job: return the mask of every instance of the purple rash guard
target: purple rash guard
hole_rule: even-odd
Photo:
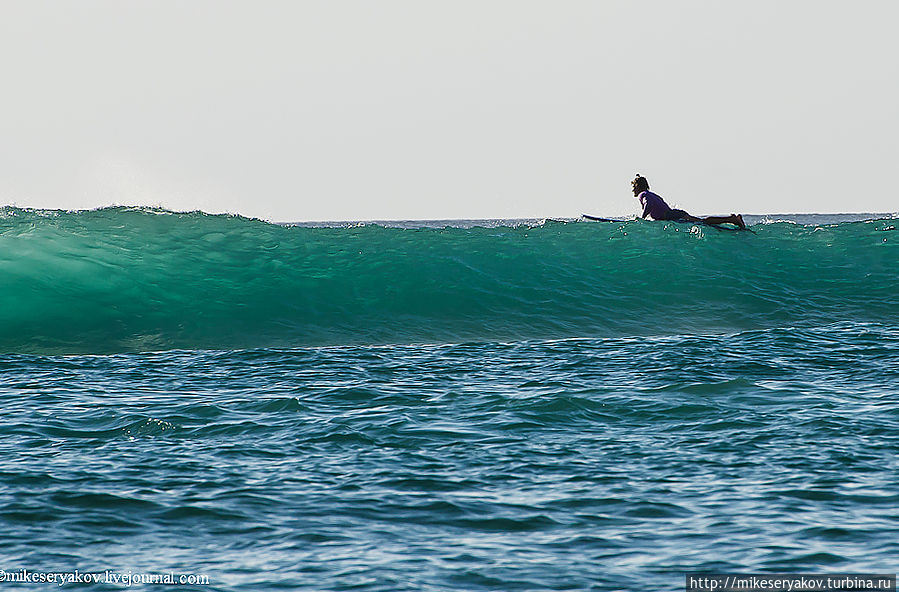
[[[649,216],[652,220],[677,220],[687,215],[685,211],[670,208],[660,196],[648,190],[640,193],[638,198],[643,208],[642,218]]]

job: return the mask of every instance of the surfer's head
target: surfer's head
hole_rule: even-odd
[[[647,179],[639,174],[637,174],[635,179],[632,182],[632,187],[634,195],[638,195],[644,191],[649,191],[649,185]]]

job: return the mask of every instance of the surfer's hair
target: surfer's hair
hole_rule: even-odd
[[[649,185],[647,179],[643,177],[638,173],[632,183],[633,189],[641,191],[649,191]]]

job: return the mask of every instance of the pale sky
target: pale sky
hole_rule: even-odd
[[[121,204],[236,213],[275,221],[492,218],[635,214],[638,210],[628,183],[640,171],[670,204],[697,214],[800,212],[894,212],[899,210],[891,176],[899,160],[899,4],[893,1],[710,1],[462,0],[254,1],[157,0],[1,1],[0,6],[0,133],[0,201],[18,206],[75,209]]]

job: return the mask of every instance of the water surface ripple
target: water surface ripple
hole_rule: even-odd
[[[164,352],[93,356],[3,355],[0,400],[0,569],[208,573],[212,582],[202,590],[360,590],[373,591],[542,590],[678,590],[685,571],[893,572],[899,551],[899,397],[899,331],[891,324],[844,322],[816,327],[761,329],[730,334],[421,345]]]

